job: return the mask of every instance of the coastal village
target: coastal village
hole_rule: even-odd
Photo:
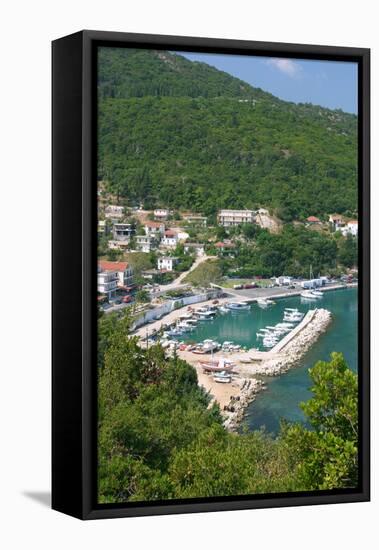
[[[167,208],[145,210],[141,207],[129,207],[111,202],[100,194],[98,220],[99,257],[97,279],[98,301],[102,315],[130,313],[132,320],[132,331],[139,337],[140,345],[146,347],[159,342],[168,355],[176,354],[196,368],[199,383],[220,406],[228,429],[235,430],[242,418],[248,404],[255,399],[256,394],[265,389],[264,376],[274,376],[284,373],[300,359],[328,326],[331,320],[331,313],[319,306],[324,292],[356,284],[357,270],[349,270],[337,279],[321,273],[314,277],[310,266],[309,278],[289,276],[280,273],[270,278],[212,280],[211,267],[218,258],[234,257],[237,252],[235,228],[242,226],[258,226],[272,233],[281,232],[281,221],[264,209],[220,209],[214,221],[197,212],[175,212]],[[297,295],[312,308],[305,314],[295,308],[285,308],[283,320],[274,326],[262,327],[256,335],[257,347],[248,349],[230,341],[219,342],[209,339],[199,342],[193,341],[191,336],[196,327],[219,316],[248,310],[254,304],[262,309],[272,308],[278,299]],[[343,238],[358,236],[358,221],[336,214],[331,214],[324,222],[315,216],[310,216],[302,223],[310,231],[340,232]],[[155,264],[145,267],[144,258]],[[200,282],[192,276],[200,272]]]

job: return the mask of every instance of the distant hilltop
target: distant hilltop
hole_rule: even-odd
[[[273,95],[203,63],[193,62],[172,52],[115,48],[102,48],[99,53],[99,147],[98,178],[105,181],[109,191],[151,209],[163,204],[172,209],[187,209],[209,216],[216,216],[218,210],[225,208],[254,209],[264,205],[283,221],[306,218],[311,211],[316,217],[324,217],[335,211],[350,218],[357,209],[357,116],[308,104],[296,104],[280,100]]]

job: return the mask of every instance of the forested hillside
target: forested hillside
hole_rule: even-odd
[[[357,116],[306,104],[295,104],[282,101],[227,74],[201,63],[195,63],[175,54],[141,50],[101,49],[99,57],[99,151],[98,178],[107,181],[109,190],[119,193],[133,203],[142,201],[147,208],[161,205],[196,210],[209,215],[221,207],[270,207],[285,220],[300,219],[312,214],[322,216],[332,212],[353,213],[357,207]]]

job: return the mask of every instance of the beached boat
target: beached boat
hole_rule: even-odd
[[[199,364],[202,368],[204,372],[213,372],[232,371],[232,370],[235,365],[235,364],[225,359],[222,359],[222,358],[217,361],[199,361]]]
[[[204,352],[205,353],[209,353],[215,351],[216,351],[221,347],[219,343],[212,340],[204,340],[203,344],[202,345]]]
[[[214,381],[218,383],[231,383],[232,381],[232,376],[231,374],[224,371],[222,371],[222,372],[214,374],[213,377]]]

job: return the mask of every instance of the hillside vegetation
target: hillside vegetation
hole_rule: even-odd
[[[99,78],[98,178],[107,181],[109,190],[127,198],[132,203],[143,202],[147,208],[159,205],[195,210],[211,216],[221,207],[271,207],[283,220],[300,219],[312,214],[322,217],[331,212],[354,213],[357,206],[357,116],[306,104],[294,104],[280,100],[229,75],[202,63],[192,62],[178,55],[160,51],[109,49],[100,49]]]

